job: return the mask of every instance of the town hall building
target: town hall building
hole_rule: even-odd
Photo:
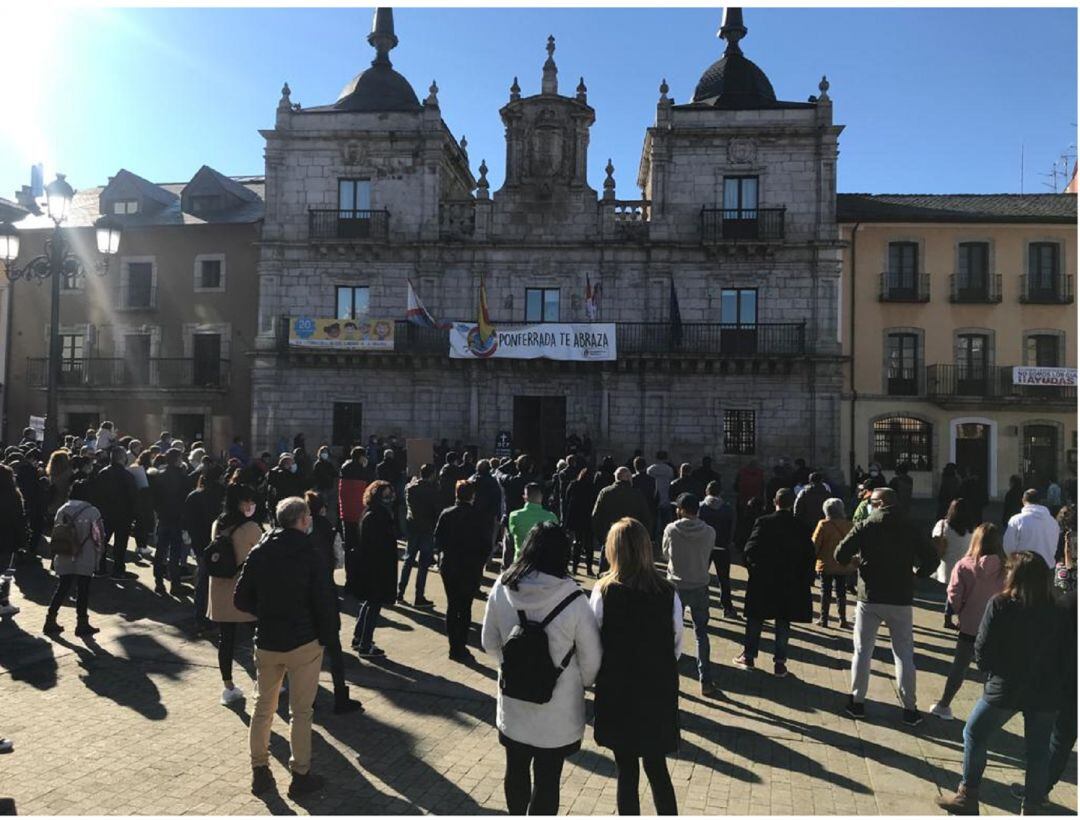
[[[561,83],[550,36],[537,90],[515,79],[500,113],[506,132],[506,182],[496,191],[444,122],[434,82],[422,99],[390,62],[398,42],[391,10],[378,9],[369,37],[375,59],[330,104],[301,108],[284,86],[273,129],[265,130],[265,215],[257,265],[259,313],[252,377],[251,437],[256,448],[303,431],[308,441],[346,446],[371,434],[460,439],[490,453],[500,432],[510,432],[515,447],[543,459],[561,456],[567,434],[590,435],[600,455],[665,449],[678,461],[710,455],[728,477],[739,464],[800,457],[839,476],[842,361],[837,319],[842,249],[835,213],[838,135],[825,77],[801,103],[779,100],[766,74],[742,53],[747,30],[740,9],[728,9],[720,35],[727,47],[691,92],[660,83],[655,119],[645,130],[635,199],[617,199],[611,163],[600,193],[589,186],[586,175],[591,126],[597,115],[585,83]],[[422,300],[430,327],[406,322],[410,287]]]

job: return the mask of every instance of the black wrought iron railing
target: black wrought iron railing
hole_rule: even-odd
[[[87,358],[62,361],[59,386],[65,388],[153,388],[176,389],[182,388],[223,389],[228,387],[230,382],[230,361],[226,359],[160,358],[138,359],[112,358]],[[48,380],[48,358],[28,358],[27,363],[27,385],[32,388],[46,387]]]
[[[883,272],[880,277],[879,301],[886,302],[909,302],[924,303],[930,301],[930,274],[926,273],[916,274],[903,272]]]
[[[1026,274],[1020,276],[1020,302],[1027,304],[1071,304],[1073,300],[1073,276],[1060,274],[1048,276],[1036,274]]]
[[[950,302],[960,304],[995,304],[1002,302],[1002,278],[1000,274],[973,275],[969,274],[952,274],[950,278]]]
[[[684,323],[677,327],[668,322],[616,322],[616,348],[618,357],[664,355],[782,356],[799,356],[807,353],[805,323],[730,325],[711,323]],[[448,331],[418,326],[403,320],[397,320],[394,332],[394,351],[400,353],[449,355]],[[280,317],[277,336],[278,348],[283,352],[289,349],[289,317]],[[347,353],[347,348],[336,352]],[[378,356],[381,351],[370,351]],[[320,349],[324,353],[331,351]]]
[[[389,210],[375,210],[309,209],[309,239],[368,240],[385,240],[388,234]]]
[[[1077,394],[1076,388],[1068,386],[1044,386],[1032,387],[1013,384],[1013,368],[1009,366],[973,366],[950,364],[927,365],[926,392],[928,398],[939,400],[970,399],[983,400],[989,399],[1038,398],[1054,401],[1075,401]]]
[[[785,237],[785,208],[728,209],[703,207],[701,211],[701,231],[702,241],[707,244],[735,241],[782,241]]]

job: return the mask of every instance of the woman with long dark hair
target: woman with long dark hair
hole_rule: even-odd
[[[591,478],[591,472],[587,466],[581,468],[574,480],[570,481],[566,489],[565,518],[564,525],[573,538],[573,573],[576,574],[581,560],[584,559],[586,572],[589,577],[594,577],[592,566],[593,556],[593,538],[591,518],[597,495],[597,490]]]
[[[23,497],[15,482],[14,472],[7,464],[0,464],[0,563],[0,571],[7,567],[14,553],[24,548],[27,540],[27,522]]]
[[[483,621],[482,646],[502,665],[507,644],[523,626],[522,620],[542,624],[551,661],[559,671],[549,700],[541,703],[517,698],[505,692],[506,670],[501,667],[497,706],[496,723],[507,758],[504,785],[508,810],[511,815],[558,814],[560,777],[565,758],[579,749],[585,726],[584,688],[592,684],[600,667],[601,655],[599,630],[582,591],[567,573],[571,549],[567,535],[556,522],[543,522],[530,530],[519,557],[496,582],[490,591]]]
[[[989,602],[975,641],[975,658],[980,670],[988,674],[982,697],[972,709],[964,729],[963,775],[956,795],[937,798],[936,803],[951,814],[979,815],[979,791],[987,760],[987,747],[990,737],[1018,712],[1023,712],[1025,744],[1027,752],[1023,813],[1036,812],[1047,792],[1051,732],[1061,699],[1064,620],[1052,597],[1050,570],[1042,556],[1026,549],[1010,556],[1003,591]]]
[[[930,709],[930,713],[945,720],[951,720],[953,716],[950,705],[962,684],[974,653],[976,636],[989,600],[1001,592],[1005,578],[1006,556],[1003,548],[1001,528],[985,522],[975,529],[968,552],[953,568],[947,592],[947,599],[953,613],[959,616],[959,632],[954,656],[942,695]]]
[[[644,526],[633,518],[621,518],[609,530],[604,548],[611,570],[596,583],[589,602],[600,625],[603,659],[596,683],[593,732],[598,745],[612,749],[618,770],[617,803],[619,815],[640,815],[638,788],[641,765],[646,770],[657,815],[677,815],[676,799],[666,763],[666,755],[677,750],[679,740],[678,717],[678,659],[682,648],[683,606],[673,585],[655,570],[652,543]]]
[[[359,525],[359,538],[357,547],[346,556],[346,588],[361,601],[352,643],[360,658],[385,657],[385,651],[374,644],[374,634],[381,607],[394,605],[397,592],[397,530],[395,514],[395,493],[392,485],[384,480],[376,480],[366,487],[363,497],[364,513]]]
[[[946,515],[936,523],[932,531],[932,537],[941,561],[933,577],[942,584],[948,584],[952,576],[953,568],[969,551],[976,522],[972,520],[971,507],[964,498],[956,498],[950,502]],[[947,597],[944,612],[944,628],[954,630],[958,627],[953,620],[954,610]]]
[[[238,572],[231,578],[209,576],[207,618],[219,626],[218,660],[223,686],[220,704],[229,705],[244,698],[244,693],[233,684],[232,676],[234,653],[238,624],[255,622],[255,617],[236,608],[233,602],[233,594],[240,569],[250,552],[262,537],[263,527],[254,520],[257,503],[255,489],[247,485],[233,484],[227,488],[223,511],[213,523],[211,530],[211,541],[220,534],[228,533],[232,542]],[[206,478],[200,476],[200,483]]]

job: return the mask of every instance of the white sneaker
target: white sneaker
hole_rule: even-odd
[[[0,753],[7,753],[13,751],[13,741],[5,738],[0,738]]]
[[[954,716],[949,706],[943,706],[936,702],[929,708],[929,713],[943,720],[952,720]]]
[[[245,698],[243,691],[238,687],[235,686],[231,688],[224,688],[221,695],[220,701],[221,705],[226,706],[230,705]]]

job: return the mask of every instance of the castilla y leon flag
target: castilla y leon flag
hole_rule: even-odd
[[[407,280],[408,289],[407,296],[407,306],[406,317],[409,322],[421,326],[443,330],[448,330],[453,326],[449,323],[440,323],[433,318],[420,300],[411,281]]]
[[[487,302],[486,289],[482,274],[480,279],[479,294],[478,331],[481,342],[485,342],[494,334],[495,329],[490,320]]]

